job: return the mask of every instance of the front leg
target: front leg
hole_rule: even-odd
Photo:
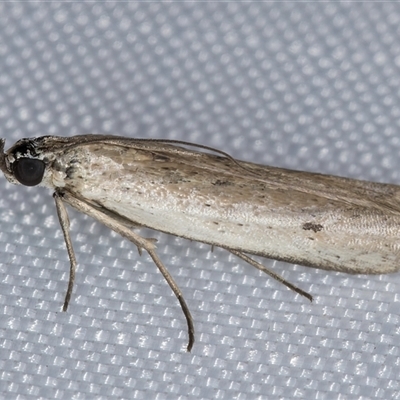
[[[146,250],[162,274],[177,298],[187,321],[189,339],[187,349],[190,352],[195,340],[193,319],[189,309],[178,286],[156,253],[155,248],[154,240],[143,238],[129,229],[125,224],[112,216],[112,212],[96,207],[84,200],[78,198],[68,192],[56,191],[54,194],[58,215],[63,232],[70,260],[70,279],[63,309],[66,312],[71,295],[75,277],[76,261],[69,232],[69,218],[65,207],[64,202],[70,205],[79,211],[84,213],[97,220],[127,239],[136,245],[140,251],[142,249]]]

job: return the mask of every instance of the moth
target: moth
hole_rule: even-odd
[[[31,139],[21,139],[4,154],[5,140],[0,140],[0,168],[9,182],[29,186],[45,186],[52,190],[70,261],[70,275],[63,311],[67,310],[73,288],[77,263],[70,236],[66,204],[96,219],[135,244],[140,251],[145,250],[159,269],[179,301],[187,322],[189,336],[187,350],[191,350],[195,339],[193,319],[181,291],[157,254],[154,240],[141,237],[132,229],[140,226],[220,247],[226,250],[311,300],[311,295],[288,282],[249,256],[256,255],[306,266],[355,274],[378,274],[394,272],[400,270],[400,186],[272,167],[236,160],[225,153],[208,147],[170,140],[135,139],[106,135],[81,135],[72,137],[45,136]],[[198,150],[189,150],[187,146],[197,146]]]

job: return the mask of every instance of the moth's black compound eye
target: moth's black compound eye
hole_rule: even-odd
[[[37,159],[27,158],[20,158],[13,163],[13,172],[16,179],[22,184],[26,186],[33,186],[38,185],[42,181],[45,169],[45,165],[43,161]]]

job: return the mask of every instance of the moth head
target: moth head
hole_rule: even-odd
[[[6,152],[4,152],[5,139],[0,139],[0,168],[9,182],[16,184],[21,184],[27,186],[34,186],[42,184],[44,180],[48,161],[44,155],[44,153],[38,150],[38,139],[21,139],[12,147]]]

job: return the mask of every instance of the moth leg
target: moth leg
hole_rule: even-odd
[[[136,229],[141,228],[141,225],[115,213],[109,210],[105,209],[93,202],[87,202],[87,204],[93,205],[93,207],[100,209],[105,214],[118,221],[127,227],[131,229]]]
[[[150,250],[146,249],[146,250],[151,257],[177,298],[180,304],[182,310],[185,316],[187,322],[189,339],[187,347],[187,351],[190,352],[193,346],[195,339],[194,332],[194,325],[192,316],[180,289],[162,262],[157,255],[154,250]]]
[[[75,277],[77,263],[72,243],[70,236],[70,223],[67,211],[62,199],[60,195],[56,191],[53,195],[60,224],[63,233],[66,246],[70,262],[70,272],[68,286],[64,302],[63,309],[64,312],[67,311],[68,306],[71,298]]]
[[[231,253],[242,259],[251,265],[275,279],[286,286],[290,289],[312,301],[312,296],[308,293],[287,281],[283,278],[274,272],[268,269],[260,263],[254,260],[245,254],[239,251],[227,249]]]
[[[91,206],[99,210],[104,214],[113,219],[119,222],[125,226],[130,229],[135,229],[143,227],[139,224],[111,211],[101,207],[97,203],[89,201],[85,201],[85,203],[89,206]],[[152,242],[154,243],[158,242],[156,238],[146,238],[147,240]],[[142,247],[138,246],[137,245],[138,252],[141,257],[142,254]]]
[[[155,246],[153,240],[144,238],[132,231],[125,225],[108,214],[104,213],[101,209],[94,207],[83,200],[79,199],[68,192],[63,192],[59,194],[63,201],[70,205],[79,211],[84,213],[97,220],[116,232],[136,245],[140,249],[146,250],[154,262],[169,285],[179,302],[187,322],[189,341],[188,339],[187,351],[191,350],[195,340],[193,319],[189,309],[178,286],[158,256],[155,251]]]
[[[156,238],[143,238],[146,240],[154,244],[158,241]],[[142,253],[143,248],[142,247],[138,247],[137,245],[138,252],[141,257]]]

